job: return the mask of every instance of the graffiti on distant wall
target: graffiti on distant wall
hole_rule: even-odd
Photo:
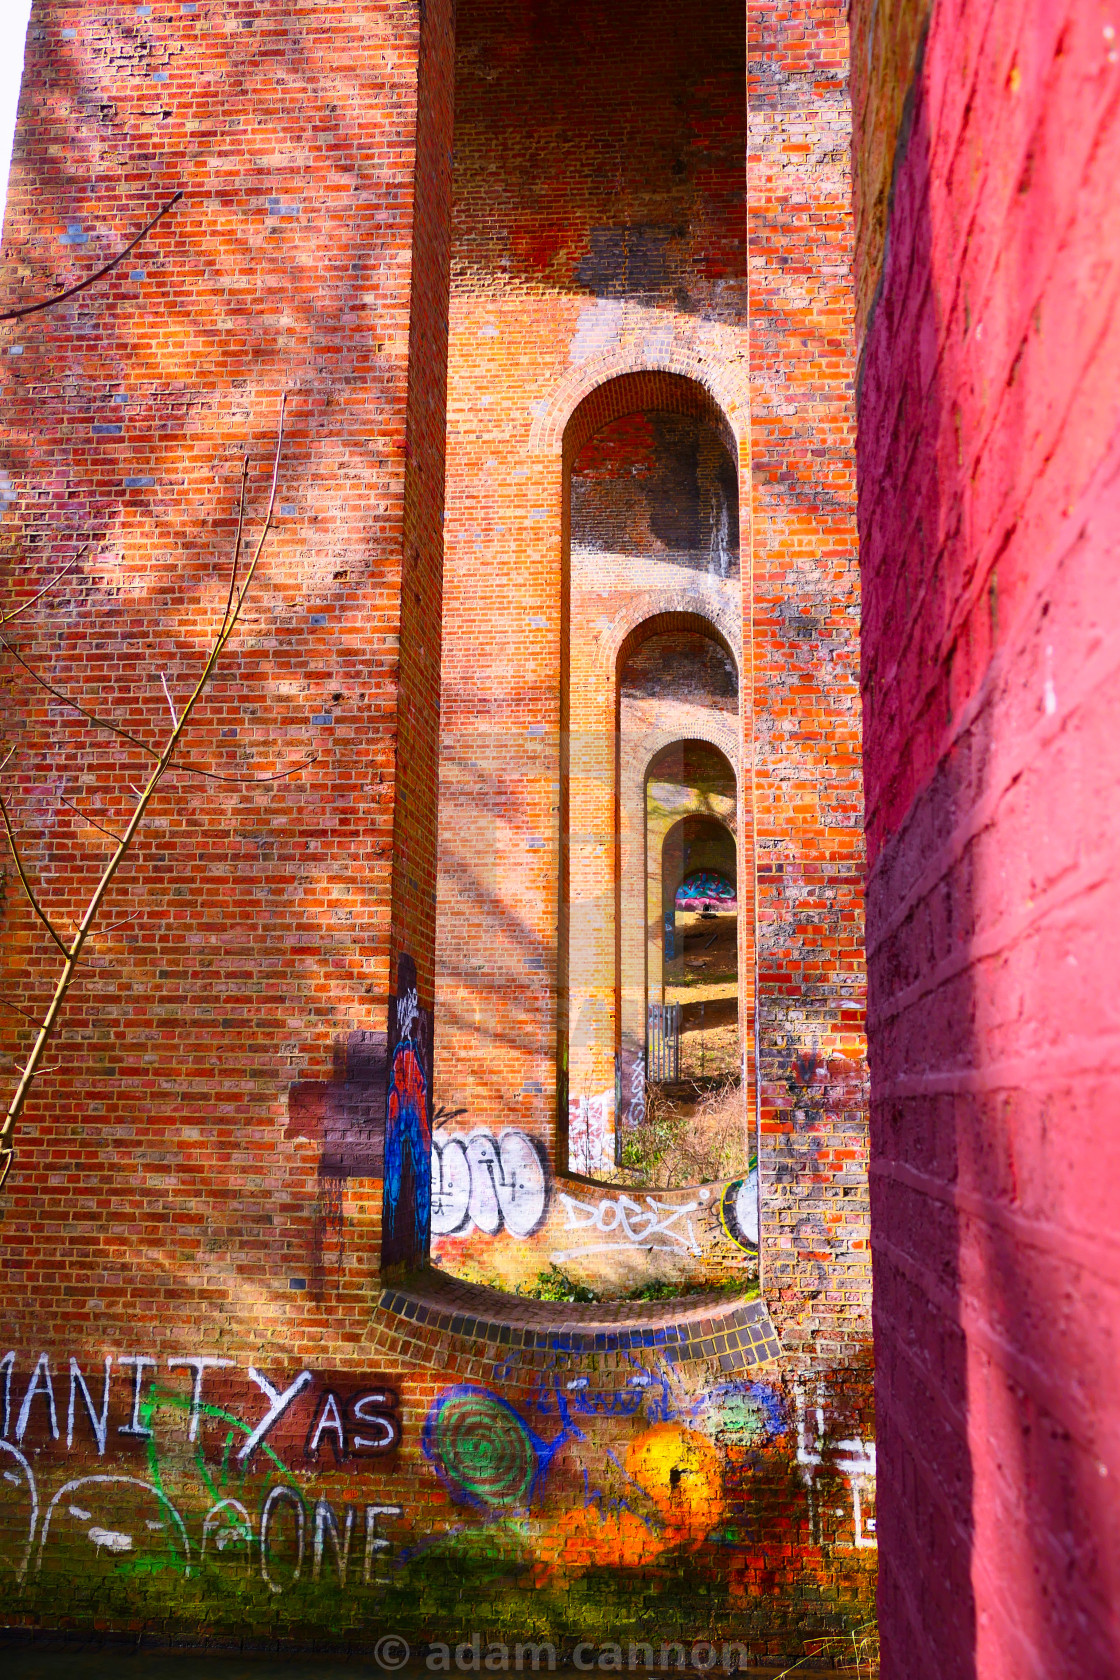
[[[614,1137],[615,1091],[612,1087],[596,1095],[570,1097],[568,1119],[569,1171],[585,1176],[593,1176],[612,1169],[614,1164]]]
[[[414,1267],[426,1263],[430,1243],[432,1026],[430,1013],[420,1007],[414,961],[403,952],[397,959],[397,993],[390,1001],[390,1047],[386,1105],[382,1240],[382,1265]]]
[[[544,1144],[518,1128],[509,1128],[497,1134],[480,1129],[464,1135],[435,1134],[431,1160],[431,1230],[435,1242],[474,1237],[539,1238],[545,1258],[558,1265],[593,1255],[636,1254],[721,1258],[723,1262],[740,1268],[743,1255],[756,1256],[758,1245],[757,1174],[753,1166],[747,1177],[685,1191],[654,1193],[613,1189],[596,1196],[571,1179],[554,1182]]]
[[[719,1203],[720,1222],[727,1235],[739,1246],[749,1252],[757,1252],[759,1234],[758,1172],[753,1164],[747,1177],[732,1182],[726,1186]]]
[[[567,1229],[586,1235],[589,1240],[553,1254],[551,1258],[558,1263],[593,1253],[625,1249],[662,1251],[700,1256],[701,1248],[693,1223],[693,1216],[699,1213],[710,1199],[710,1192],[702,1188],[691,1201],[680,1203],[668,1203],[648,1194],[639,1200],[623,1192],[606,1195],[596,1201],[584,1200],[562,1193],[558,1199],[565,1212]]]
[[[431,1169],[431,1227],[433,1236],[461,1235],[475,1229],[494,1236],[504,1229],[515,1237],[525,1237],[537,1231],[545,1221],[549,1204],[549,1176],[546,1153],[540,1144],[520,1130],[508,1129],[496,1139],[488,1132],[478,1131],[465,1138],[436,1136],[433,1142]]]
[[[624,1043],[621,1053],[620,1068],[621,1101],[620,1118],[624,1125],[633,1128],[643,1125],[646,1117],[646,1066],[643,1048]]]
[[[711,870],[700,870],[688,875],[677,890],[675,901],[676,909],[682,911],[701,911],[707,908],[720,911],[731,911],[736,909],[736,891],[734,885],[723,875]]]

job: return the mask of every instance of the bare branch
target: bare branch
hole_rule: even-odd
[[[7,807],[2,795],[0,793],[0,814],[18,875],[31,908],[55,944],[64,956],[68,955],[66,946],[41,907],[30,884],[21,859]]]
[[[161,672],[161,681],[168,706],[174,727],[178,728],[178,720],[168,687],[165,674]]]
[[[12,645],[0,636],[0,646],[12,655],[29,676],[55,698],[75,710],[91,722],[136,746],[151,758],[158,760],[159,754],[146,743],[108,720],[102,719],[53,686],[34,669]]]
[[[65,796],[59,795],[61,802],[92,826],[111,839],[119,844],[121,836],[107,829],[70,801]]]
[[[36,1017],[29,1012],[7,998],[0,996],[0,1004],[5,1006],[20,1014],[26,1019],[35,1023]]]
[[[249,460],[247,456],[243,460],[239,505],[238,521],[231,569],[229,589],[223,623],[228,619],[234,596],[244,525],[249,467]]]
[[[263,552],[273,517],[283,442],[286,394],[281,397],[279,424],[268,507],[253,559],[245,576],[236,605],[228,609],[201,674],[162,752],[156,756],[147,746],[143,749],[157,759],[126,827],[91,896],[69,950],[54,935],[66,961],[0,1129],[0,1188],[6,1180],[13,1156],[12,1138],[15,1126],[37,1074],[43,1054],[59,1016],[84,946],[110,887],[129,850],[165,773],[171,768],[175,751],[237,622],[239,611]],[[14,853],[14,839],[4,811],[4,818]],[[118,734],[125,733],[109,725]]]
[[[286,771],[264,776],[230,776],[208,771],[187,762],[178,761],[171,767],[174,772],[185,771],[216,781],[246,785],[274,782],[296,774],[316,761],[318,754],[313,754]]]
[[[103,928],[97,930],[99,936],[110,933],[136,919],[142,912],[138,910],[132,915],[112,924],[107,927]]]
[[[149,221],[123,250],[95,273],[79,283],[61,292],[52,298],[1,313],[0,322],[21,319],[54,306],[86,290],[122,262],[136,246],[179,201],[185,195],[180,189],[164,207]]]
[[[12,612],[6,613],[0,607],[0,623],[9,623],[26,611],[58,584],[79,562],[88,551],[89,547],[88,542],[71,561],[65,566],[61,572],[29,600],[21,605]]]

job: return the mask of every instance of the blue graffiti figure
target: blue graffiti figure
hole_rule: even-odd
[[[399,992],[397,1003],[397,1040],[388,1079],[384,1168],[384,1217],[383,1252],[386,1260],[414,1262],[426,1254],[430,1217],[431,1183],[431,1135],[427,1083],[422,1056],[419,1004],[414,984]],[[401,1198],[407,1171],[412,1187],[411,1228],[397,1233]],[[399,970],[406,965],[402,957]]]

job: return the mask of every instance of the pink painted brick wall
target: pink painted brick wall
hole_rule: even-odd
[[[872,1118],[872,1204],[878,1382],[884,1672],[889,1678],[1105,1675],[1117,1673],[1120,1433],[1115,1381],[1120,1295],[1116,937],[1119,926],[1117,728],[1120,718],[1120,217],[1117,201],[1120,78],[1115,9],[1091,0],[963,0],[934,6],[895,172],[879,292],[862,346],[859,423]],[[863,3],[853,18],[854,109],[867,121],[866,79],[874,75],[874,8]],[[876,42],[913,9],[882,6]],[[856,132],[856,158],[875,153]]]

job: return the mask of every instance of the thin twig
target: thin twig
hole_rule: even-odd
[[[168,687],[165,674],[161,672],[161,681],[168,706],[171,715],[173,726],[178,727],[178,720]]]
[[[11,654],[32,679],[59,701],[75,710],[97,726],[103,728],[136,746],[151,758],[158,760],[159,754],[146,743],[113,723],[97,716],[71,698],[55,688],[32,667],[15,648],[0,636],[0,646]]]
[[[33,1022],[36,1022],[36,1017],[21,1007],[5,997],[0,996],[0,1003],[20,1014],[26,1019]]]
[[[121,837],[112,831],[107,829],[70,801],[65,796],[59,795],[61,802],[100,832],[119,844]]]
[[[97,929],[98,937],[107,934],[135,920],[142,913],[139,910],[132,915],[104,928]]]
[[[55,944],[65,957],[68,953],[66,946],[40,905],[30,884],[20,856],[7,806],[0,793],[0,814],[18,875],[31,908],[44,927]]]
[[[175,205],[184,195],[183,190],[178,190],[172,198],[145,226],[122,251],[95,273],[79,283],[66,289],[52,298],[30,305],[0,313],[0,322],[21,319],[54,306],[87,289],[118,265]]]
[[[229,776],[205,770],[193,764],[178,761],[170,768],[175,772],[185,771],[217,781],[247,785],[273,782],[296,774],[316,761],[318,754],[312,754],[306,759],[287,770],[266,776]]]
[[[44,596],[74,568],[88,551],[88,542],[59,574],[40,590],[29,600],[21,605],[12,612],[6,613],[0,607],[0,623],[9,623],[26,611]]]
[[[277,440],[268,506],[254,556],[243,581],[238,604],[227,611],[202,672],[138,799],[125,831],[100,876],[69,949],[62,947],[65,964],[0,1129],[0,1188],[12,1166],[14,1128],[39,1069],[40,1060],[56,1024],[84,946],[111,885],[130,848],[165,773],[169,769],[181,737],[237,624],[240,604],[248,590],[261,557],[273,518],[283,442],[286,395],[282,395]]]

